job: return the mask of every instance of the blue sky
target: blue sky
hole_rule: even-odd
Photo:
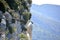
[[[35,4],[39,5],[44,4],[51,4],[60,5],[60,0],[32,0],[32,3]]]

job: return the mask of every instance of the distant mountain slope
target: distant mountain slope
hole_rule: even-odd
[[[47,4],[41,5],[37,5],[33,4],[31,8],[32,17],[31,20],[32,20],[34,24],[33,25],[32,36],[32,40],[60,40],[60,6],[56,5]]]

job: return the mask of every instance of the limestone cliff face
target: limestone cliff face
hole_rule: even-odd
[[[32,40],[32,26],[33,24],[29,19],[26,25],[27,31],[27,36],[31,37],[30,38],[30,40]]]

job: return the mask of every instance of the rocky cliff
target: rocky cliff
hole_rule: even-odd
[[[1,40],[31,40],[31,35],[32,34],[31,31],[32,31],[32,29],[31,26],[32,26],[31,22],[29,21],[31,17],[30,8],[31,7],[31,3],[32,1],[31,0],[0,0],[0,13],[1,15],[0,15],[0,24],[2,24],[0,25],[1,27],[0,27],[0,38]],[[1,25],[2,25],[2,26]],[[3,26],[4,25],[4,26]],[[30,30],[30,31],[29,31]],[[2,38],[1,38],[2,37]]]

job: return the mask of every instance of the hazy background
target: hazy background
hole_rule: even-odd
[[[33,30],[32,30],[32,40],[60,40],[60,5],[58,4],[59,2],[58,3],[56,2],[57,3],[56,6],[55,3],[52,0],[53,4],[51,3],[51,1],[49,1],[50,3],[45,4],[45,2],[41,0],[42,1],[42,3],[44,3],[44,4],[41,4],[39,3],[38,5],[37,2],[32,4],[32,7],[31,7],[32,18],[31,19],[33,21],[34,24],[33,24]],[[55,1],[58,1],[58,0],[55,0]],[[34,1],[34,0],[33,0]],[[36,1],[37,1],[37,0]],[[38,0],[39,1],[39,0]],[[51,3],[51,4],[50,4]]]

